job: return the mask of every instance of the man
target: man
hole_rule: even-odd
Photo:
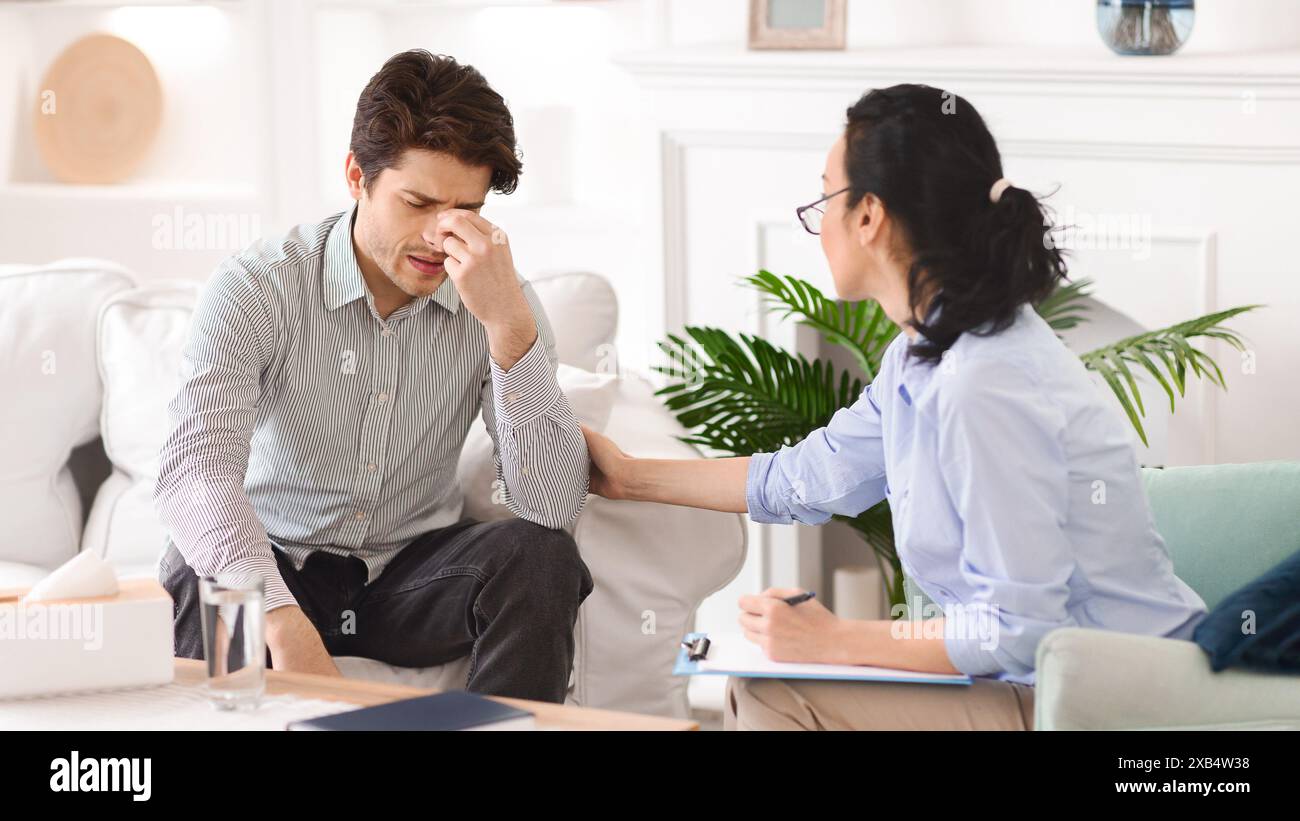
[[[554,337],[531,287],[518,278],[504,233],[478,214],[489,190],[510,194],[521,171],[510,112],[480,73],[449,58],[414,50],[393,56],[363,89],[356,111],[344,175],[355,204],[344,213],[254,245],[219,266],[198,302],[185,352],[183,382],[170,407],[173,429],[163,448],[154,500],[171,537],[159,575],[176,602],[175,649],[180,657],[203,657],[196,576],[258,572],[265,579],[268,651],[274,669],[338,675],[330,655],[359,655],[402,666],[428,666],[470,656],[468,690],[562,702],[571,670],[575,616],[593,583],[571,537],[561,529],[575,518],[585,502],[588,478],[586,444],[555,376]],[[464,519],[455,469],[467,432],[480,410],[495,447],[500,491],[517,519],[487,524]]]

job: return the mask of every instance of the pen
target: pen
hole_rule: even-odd
[[[816,593],[809,591],[789,597],[786,597],[782,599],[787,605],[796,605],[814,598]]]

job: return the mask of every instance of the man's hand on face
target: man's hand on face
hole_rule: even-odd
[[[536,339],[535,320],[518,281],[507,238],[502,230],[474,212],[462,209],[448,209],[438,216],[438,234],[442,239],[442,250],[447,255],[444,265],[458,292],[463,304],[487,329],[493,357],[501,367],[507,370],[525,354]]]

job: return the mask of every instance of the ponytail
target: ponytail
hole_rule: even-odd
[[[968,102],[957,96],[924,85],[901,85],[868,92],[848,110],[845,160],[851,208],[869,192],[880,198],[893,220],[900,226],[911,253],[908,279],[911,325],[920,335],[909,351],[923,360],[936,363],[963,333],[992,334],[1009,327],[1020,305],[1039,302],[1051,293],[1067,271],[1063,255],[1047,237],[1052,225],[1036,195],[1003,179],[1000,153],[982,118]]]

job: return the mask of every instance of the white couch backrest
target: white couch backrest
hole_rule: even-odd
[[[583,272],[546,273],[529,280],[546,313],[556,338],[558,359],[561,363],[594,372],[611,373],[616,372],[615,340],[618,323],[618,306],[616,294],[607,280],[599,274]]]
[[[0,560],[50,569],[74,556],[80,547],[81,505],[67,465],[71,449],[96,438],[100,405],[100,386],[95,360],[95,327],[98,311],[109,298],[135,284],[131,273],[109,262],[87,259],[71,259],[44,266],[0,266],[0,403]]]

